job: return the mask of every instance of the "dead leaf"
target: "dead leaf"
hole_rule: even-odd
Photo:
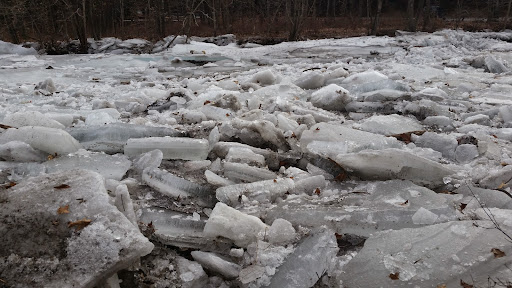
[[[62,184],[54,187],[56,189],[67,189],[72,187],[66,184]]]
[[[409,202],[409,200],[407,200],[399,205],[403,206],[406,206]]]
[[[437,285],[437,288],[446,288],[447,287],[446,284],[441,284]]]
[[[316,188],[315,190],[315,194],[318,195],[320,195],[321,192],[319,188]]]
[[[5,284],[8,282],[0,278],[0,282]]]
[[[497,188],[498,189],[504,189],[507,185],[507,184],[502,182]]]
[[[6,189],[8,189],[13,187],[17,185],[17,183],[15,182],[10,182],[3,187]]]
[[[75,228],[75,231],[79,231],[81,230],[90,224],[92,220],[84,218],[84,219],[79,220],[71,222],[68,222],[68,228]]]
[[[67,206],[62,206],[58,208],[57,213],[60,214],[66,214],[70,213],[69,209],[69,205],[65,205]]]
[[[448,194],[452,195],[453,194],[457,194],[455,193],[447,190],[443,190],[438,193],[444,194]]]
[[[461,212],[466,208],[467,204],[463,203],[461,203],[460,206],[460,210]]]
[[[52,223],[54,226],[58,226],[59,225],[59,221],[55,220],[56,221],[52,221]]]
[[[318,131],[321,129],[317,127],[315,130]]]
[[[389,278],[393,280],[399,280],[399,272],[395,272],[397,273],[393,273],[389,274]]]
[[[208,100],[207,100],[202,104],[205,105],[209,104],[212,102]]]
[[[506,256],[506,254],[502,251],[500,249],[494,248],[492,249],[491,250],[491,251],[494,255],[495,258],[500,258]]]
[[[13,127],[8,125],[0,124],[0,128],[5,129],[6,129],[15,128]]]
[[[474,286],[467,283],[465,283],[461,278],[460,282],[460,286],[461,286],[465,288],[473,288]]]

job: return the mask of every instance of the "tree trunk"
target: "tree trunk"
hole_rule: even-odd
[[[408,27],[407,27],[409,31],[416,31],[415,23],[414,10],[414,0],[408,0],[407,9],[407,13]]]
[[[423,22],[423,30],[429,30],[429,29],[431,18],[432,11],[430,10],[432,9],[431,0],[426,0],[425,7]]]
[[[376,35],[377,33],[378,27],[379,25],[382,8],[383,0],[377,0],[377,11],[373,21],[372,29],[370,34],[372,35]]]
[[[508,4],[506,17],[505,20],[504,29],[506,29],[509,21],[510,13],[512,4],[512,0],[509,0]]]

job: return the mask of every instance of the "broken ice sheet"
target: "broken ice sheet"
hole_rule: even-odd
[[[212,204],[214,194],[208,185],[201,185],[174,175],[168,171],[157,168],[149,167],[143,170],[142,179],[143,182],[157,191],[167,196],[177,198],[186,198],[193,197],[202,201],[207,206]]]
[[[441,285],[445,287],[460,287],[461,280],[477,287],[486,287],[489,279],[499,279],[508,280],[512,274],[506,265],[511,262],[512,245],[501,232],[496,229],[490,221],[456,221],[412,229],[392,230],[379,233],[367,239],[362,250],[343,268],[344,272],[340,277],[346,287],[435,287]],[[502,251],[507,255],[501,258],[495,258],[492,252],[493,247]]]
[[[153,137],[174,136],[184,136],[184,133],[168,127],[155,127],[118,123],[99,126],[88,126],[76,128],[69,128],[67,131],[82,144],[85,149],[93,151],[101,151],[112,154],[124,152],[124,147],[128,139],[135,138]]]
[[[329,270],[331,263],[339,250],[334,232],[331,230],[323,228],[318,228],[311,231],[309,235],[300,242],[294,252],[287,257],[276,273],[272,278],[269,287],[274,288],[298,288],[302,287],[306,288],[311,287]]]
[[[203,232],[206,221],[202,219],[195,219],[188,214],[162,209],[154,207],[155,208],[143,208],[140,221],[146,225],[152,224],[154,231],[153,238],[164,244],[183,248],[200,249],[209,251],[226,252],[231,248],[232,244],[231,240],[225,240],[215,239],[211,237],[207,237]]]
[[[403,146],[397,139],[390,137],[386,137],[382,135],[371,133],[353,129],[340,125],[336,125],[325,123],[318,123],[311,127],[310,129],[303,132],[300,141],[301,147],[304,148],[308,147],[308,144],[314,141],[337,142],[342,146],[346,146],[347,152],[354,152],[366,149],[377,149],[375,150],[390,148],[399,148]]]
[[[282,218],[291,222],[295,226],[314,227],[325,225],[339,234],[352,234],[366,237],[375,232],[390,229],[401,229],[448,221],[456,219],[455,201],[463,196],[438,194],[424,187],[418,186],[409,181],[392,180],[383,182],[369,182],[356,190],[333,201],[316,200],[310,197],[293,197],[281,202],[267,211],[265,219],[266,223],[272,223],[275,219]],[[421,208],[424,213],[417,213]]]
[[[107,179],[121,180],[124,176],[131,166],[131,162],[127,156],[119,154],[115,155],[109,155],[102,153],[91,152],[84,150],[79,150],[78,152],[55,158],[44,163],[48,173],[70,170],[79,167],[86,170],[90,170],[98,173]]]
[[[234,207],[238,205],[243,197],[246,197],[250,200],[255,200],[261,202],[269,202],[273,201],[278,197],[283,196],[286,192],[291,191],[295,186],[294,181],[288,178],[276,178],[278,179],[260,181],[249,183],[230,185],[217,188],[216,193],[216,198],[220,201]]]
[[[13,141],[19,141],[27,143],[35,149],[40,150],[49,154],[53,155],[57,154],[62,155],[69,153],[75,152],[82,148],[78,141],[65,131],[60,129],[35,126],[25,126],[16,129],[14,128],[8,129],[1,134],[0,135],[0,144],[4,144]]]
[[[339,155],[334,160],[345,169],[354,173],[363,179],[368,180],[379,180],[402,179],[410,180],[421,185],[426,185],[430,187],[438,187],[444,184],[442,179],[456,172],[438,163],[402,150],[396,149],[386,149],[381,151],[369,150],[356,153]]]
[[[360,124],[354,125],[354,128],[358,128],[364,131],[389,136],[396,135],[413,132],[424,131],[423,126],[415,119],[398,115],[396,113],[391,115],[376,115],[366,119]]]
[[[103,183],[104,179],[97,173],[85,170],[71,170],[62,172],[35,177],[20,183],[4,192],[8,201],[0,203],[0,240],[7,249],[0,249],[0,278],[16,287],[84,287],[91,288],[114,273],[131,265],[134,260],[151,252],[153,246],[117,208],[109,203],[109,197]],[[73,229],[67,224],[85,219],[91,223],[81,229]],[[69,205],[67,214],[58,214],[58,208]],[[68,189],[57,189],[53,188],[63,184],[69,185]]]
[[[254,216],[245,214],[220,202],[218,202],[210,215],[210,217],[207,221],[203,233],[209,237],[217,237],[219,236],[233,240],[236,245],[240,247],[245,247],[252,242],[262,239],[269,227],[258,218]]]
[[[179,137],[150,137],[148,138],[137,138],[128,140],[124,148],[124,154],[131,156],[137,156],[144,153],[157,149],[163,152],[163,159],[201,160],[206,160],[209,150],[209,142],[204,139],[198,139]]]

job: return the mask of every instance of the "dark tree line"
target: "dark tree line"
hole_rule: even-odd
[[[328,26],[333,28],[340,27],[349,23],[358,23],[365,26],[368,34],[377,34],[384,19],[401,19],[404,26],[394,28],[414,31],[428,28],[435,19],[446,17],[459,22],[472,17],[482,17],[489,21],[502,21],[504,28],[508,25],[512,0],[183,0],[179,1],[167,0],[0,0],[0,36],[11,42],[36,41],[50,45],[60,40],[75,39],[80,40],[80,52],[87,52],[87,38],[91,37],[97,39],[108,36],[124,37],[141,37],[151,39],[157,39],[173,34],[186,34],[202,32],[212,34],[234,33],[248,35],[267,35],[286,33],[289,40],[299,40],[305,29],[313,30]]]

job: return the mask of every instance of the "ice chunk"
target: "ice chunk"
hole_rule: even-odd
[[[12,141],[4,144],[0,144],[0,159],[3,159],[4,161],[23,162],[42,162],[46,160],[47,154],[43,152],[35,150],[28,144],[24,142],[16,141]]]
[[[333,231],[327,229],[319,228],[310,232],[310,235],[303,239],[293,253],[286,258],[284,263],[279,267],[277,273],[272,277],[270,285],[267,287],[274,288],[298,288],[302,287],[306,288],[313,287],[318,280],[329,270],[332,259],[335,258],[339,249],[337,243],[336,238]]]
[[[303,89],[309,90],[312,89],[317,89],[325,85],[326,80],[325,76],[316,72],[310,72],[301,77],[295,81],[295,84],[299,87]]]
[[[443,184],[443,178],[455,173],[450,169],[445,167],[440,164],[435,162],[398,149],[386,149],[378,151],[363,151],[358,153],[341,155],[335,158],[336,162],[346,169],[355,173],[364,179],[373,180],[405,179],[410,180],[421,185],[425,185],[435,187]]]
[[[48,174],[59,171],[65,171],[79,167],[82,169],[90,170],[98,173],[107,179],[121,180],[124,176],[131,166],[131,161],[124,155],[109,155],[101,153],[90,152],[82,150],[79,152],[59,157],[48,161],[43,164],[47,167]]]
[[[208,187],[197,184],[172,174],[164,170],[149,167],[143,170],[142,180],[149,186],[155,189],[162,194],[172,197],[178,197],[182,198],[193,197],[193,196],[208,199],[213,195]]]
[[[205,170],[205,175],[207,182],[215,186],[224,186],[233,185],[236,183],[232,181],[222,177],[209,170]]]
[[[239,265],[232,262],[226,260],[213,253],[204,252],[200,251],[192,251],[191,255],[195,261],[202,265],[205,269],[221,275],[227,279],[232,279],[237,278],[240,272],[241,268]]]
[[[43,81],[39,82],[35,87],[35,90],[40,90],[45,96],[49,96],[55,92],[57,91],[56,87],[52,79],[50,78],[48,78]]]
[[[268,170],[269,169],[253,167],[245,164],[226,162],[224,165],[224,176],[231,180],[236,181],[254,182],[263,180],[276,179],[277,175],[273,172]]]
[[[413,98],[423,99],[426,99],[434,101],[442,101],[447,98],[448,98],[448,94],[444,91],[438,88],[426,88],[412,95]]]
[[[484,62],[486,67],[486,71],[492,73],[499,74],[504,73],[509,71],[509,69],[502,63],[497,60],[493,57],[491,56],[487,56],[486,58],[485,56]]]
[[[7,129],[4,133],[0,134],[0,144],[4,144],[13,141],[21,141],[26,143],[35,149],[37,149],[52,155],[58,154],[59,156],[78,151],[81,147],[80,143],[64,130],[52,128],[33,126],[23,126],[25,127]]]
[[[464,124],[476,124],[490,126],[490,117],[486,115],[480,114],[479,114],[472,116],[468,117],[464,120]]]
[[[388,136],[395,135],[412,132],[424,131],[423,126],[415,119],[402,116],[394,114],[390,115],[376,115],[366,119],[359,125],[354,125],[354,127],[369,132]]]
[[[427,125],[432,127],[441,128],[445,130],[452,130],[454,129],[453,120],[446,116],[428,116],[430,117],[426,117],[423,121],[423,124]]]
[[[499,115],[502,120],[503,120],[505,127],[511,127],[512,129],[512,106],[503,106],[499,108]]]
[[[269,68],[268,70],[264,70],[254,74],[251,80],[252,83],[256,83],[262,86],[267,86],[275,84],[279,82],[280,81],[280,77],[272,72]]]
[[[315,107],[321,108],[327,110],[343,111],[347,103],[353,101],[352,97],[349,95],[349,91],[335,84],[332,84],[312,93],[310,101]]]
[[[291,222],[294,226],[313,227],[325,225],[339,234],[352,234],[365,237],[378,231],[416,227],[421,224],[413,222],[413,216],[421,207],[440,217],[436,221],[441,222],[457,219],[456,212],[454,206],[454,201],[463,197],[457,196],[446,197],[424,187],[418,186],[409,181],[392,180],[384,182],[374,182],[362,185],[336,202],[328,202],[328,205],[320,199],[316,200],[304,197],[287,199],[281,202],[267,211],[265,222],[270,223],[275,219],[282,218]]]
[[[295,230],[290,222],[283,219],[279,218],[274,220],[268,232],[268,241],[272,244],[281,244],[285,243],[290,242],[295,239],[296,235]]]
[[[139,221],[147,225],[152,224],[154,231],[153,236],[160,242],[166,244],[182,248],[197,249],[204,249],[209,251],[213,251],[225,252],[230,250],[232,245],[232,241],[221,241],[206,236],[203,232],[206,221],[202,219],[195,219],[188,214],[157,208],[143,208],[141,217]]]
[[[118,120],[117,119],[112,117],[109,113],[105,112],[99,112],[95,113],[92,113],[87,116],[85,120],[85,124],[91,126],[99,125],[99,126],[118,122]]]
[[[308,130],[304,131],[300,140],[301,146],[304,150],[313,141],[337,142],[348,147],[346,152],[353,152],[368,149],[373,149],[398,148],[404,145],[396,139],[391,137],[385,137],[381,135],[352,129],[344,126],[325,123],[317,123]]]
[[[310,195],[316,192],[316,193],[326,187],[327,183],[324,176],[322,175],[318,175],[314,176],[308,177],[301,179],[295,182],[295,188],[293,192],[294,194],[305,193]]]
[[[109,197],[103,183],[103,178],[97,173],[85,170],[72,170],[64,172],[46,175],[29,179],[2,193],[7,201],[0,203],[0,241],[10,249],[0,249],[0,269],[3,281],[25,287],[39,286],[44,287],[93,287],[101,281],[109,277],[115,272],[129,267],[135,259],[148,254],[153,250],[153,244],[139,232],[137,228],[114,206],[109,203]],[[60,189],[54,187],[65,187]],[[16,229],[11,228],[16,225]]]
[[[137,138],[153,137],[174,136],[184,136],[184,133],[171,128],[163,127],[153,127],[119,123],[100,126],[89,126],[77,128],[71,128],[67,130],[70,134],[82,144],[87,150],[96,151],[102,151],[106,153],[123,153],[125,145],[128,139]]]
[[[116,198],[115,199],[115,204],[119,211],[121,211],[132,224],[136,227],[138,227],[137,220],[134,209],[132,201],[129,194],[127,186],[125,184],[121,184],[116,188],[115,193]]]
[[[477,198],[482,205],[487,208],[493,208],[508,209],[512,210],[512,198],[502,191],[496,190],[485,189],[472,186],[464,185],[453,192],[461,194],[465,196],[473,197],[477,197]]]
[[[412,220],[414,224],[422,224],[431,225],[435,223],[439,217],[437,214],[433,213],[426,209],[422,207],[412,216]]]
[[[12,181],[16,182],[22,179],[30,177],[38,176],[42,174],[46,173],[46,169],[45,165],[37,163],[24,163],[10,162],[0,161],[0,182],[6,183]]]
[[[204,228],[204,234],[210,237],[216,237],[221,236],[232,240],[240,247],[245,247],[250,243],[263,238],[269,227],[265,224],[257,217],[245,214],[220,202],[215,205],[215,206]]]
[[[403,91],[396,90],[392,89],[381,89],[379,90],[372,91],[364,93],[363,93],[359,96],[366,102],[376,102],[393,101],[406,98],[409,97],[410,99],[410,93]]]
[[[222,202],[234,206],[240,203],[240,198],[243,195],[249,198],[259,197],[261,200],[272,201],[281,196],[295,187],[294,181],[288,178],[280,178],[278,179],[261,181],[244,184],[239,184],[221,187],[216,189],[216,198]]]
[[[266,268],[259,265],[250,265],[241,270],[239,274],[239,279],[242,284],[248,284],[256,280],[261,277],[265,274]]]
[[[163,154],[161,150],[156,149],[142,154],[133,161],[133,166],[136,171],[141,174],[145,168],[157,168],[159,167],[161,163],[163,158]]]
[[[354,74],[344,79],[342,83],[351,84],[362,84],[372,82],[376,82],[389,79],[388,78],[388,77],[376,71],[365,71],[367,72],[363,72],[355,74]]]
[[[498,170],[491,171],[488,176],[481,180],[480,182],[480,186],[484,188],[495,189],[501,189],[505,187],[509,187],[512,183],[512,166],[506,166]]]
[[[457,147],[455,151],[455,160],[460,163],[467,163],[479,156],[479,154],[478,147],[472,144],[462,144],[458,146]]]
[[[456,137],[451,135],[445,134],[440,134],[432,132],[426,132],[413,141],[417,146],[430,148],[437,151],[441,152],[443,156],[449,159],[454,159],[455,153],[455,149],[457,148],[458,144]]]
[[[460,287],[462,283],[469,283],[475,287],[486,286],[489,279],[498,279],[506,275],[506,279],[510,279],[506,268],[503,264],[509,261],[510,244],[500,231],[493,229],[493,224],[489,221],[456,221],[413,229],[392,230],[380,233],[367,239],[362,250],[349,262],[343,268],[344,273],[340,277],[345,287],[434,287],[438,286],[455,287]],[[493,254],[494,248],[504,252],[506,256],[501,258],[496,258]]]
[[[45,113],[44,115],[48,118],[56,121],[67,127],[71,126],[74,120],[74,119],[73,115],[64,113]]]
[[[214,145],[212,150],[216,155],[220,157],[225,158],[229,152],[230,149],[234,147],[237,148],[246,148],[257,154],[262,155],[265,157],[266,164],[270,167],[277,167],[274,169],[279,169],[279,162],[277,153],[269,149],[262,149],[250,146],[250,145],[234,142],[219,142]]]
[[[18,112],[11,114],[7,115],[2,121],[3,124],[13,127],[34,126],[38,126],[59,129],[63,129],[66,127],[58,122],[48,117],[37,111],[26,111],[24,112]]]
[[[207,158],[209,150],[209,144],[207,140],[202,139],[198,139],[178,137],[152,137],[148,138],[141,138],[129,139],[126,144],[124,149],[124,153],[130,156],[134,156],[151,151],[155,149],[161,150],[163,154],[163,159],[201,160],[205,160]]]
[[[227,155],[226,156],[226,161],[237,163],[243,163],[260,167],[265,166],[265,157],[262,155],[254,153],[251,149],[239,147],[234,147],[230,148]]]
[[[181,287],[188,288],[205,287],[208,281],[208,277],[199,263],[177,256],[176,260],[178,268],[179,276],[183,283],[182,283]]]
[[[275,145],[275,147],[284,151],[288,151],[289,149],[287,143],[281,130],[275,127],[275,126],[272,122],[265,120],[248,121],[237,119],[232,120],[232,126],[243,131],[244,128],[250,130],[257,132],[261,137],[261,139]]]

